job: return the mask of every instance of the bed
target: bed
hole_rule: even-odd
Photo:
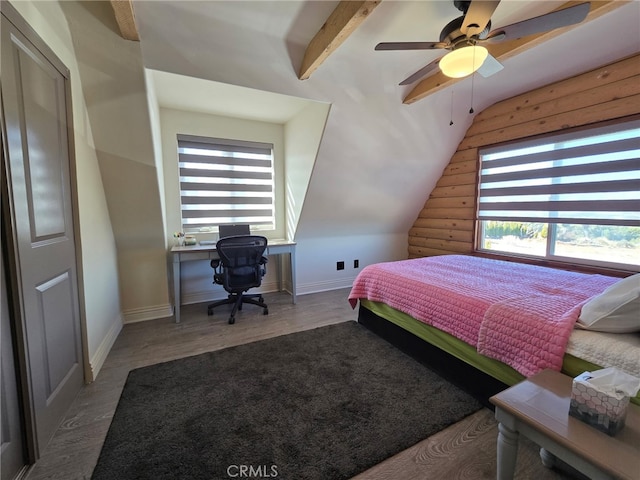
[[[625,333],[593,331],[595,327],[584,324],[580,314],[611,291],[620,290],[622,279],[603,275],[581,273],[467,255],[444,255],[440,256],[374,264],[364,268],[354,282],[349,297],[353,309],[360,303],[358,321],[400,346],[411,345],[412,353],[431,352],[424,357],[442,373],[453,373],[455,382],[472,385],[473,393],[486,397],[544,369],[553,369],[574,377],[585,371],[613,366],[640,378],[640,331],[634,331],[637,322],[624,326]],[[637,308],[637,300],[626,302],[626,317]],[[640,405],[640,393],[632,401]],[[637,299],[636,281],[633,285]]]

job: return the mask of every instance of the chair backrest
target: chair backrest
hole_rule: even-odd
[[[219,239],[232,236],[246,235],[250,235],[250,224],[222,224],[218,226],[219,232]]]
[[[267,246],[267,240],[264,236],[248,235],[241,235],[222,238],[216,243],[216,249],[224,270],[224,286],[226,290],[245,291],[249,288],[260,286],[262,277],[264,275],[263,256]]]

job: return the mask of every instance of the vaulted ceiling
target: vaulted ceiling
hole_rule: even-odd
[[[300,226],[302,235],[324,235],[327,229],[353,235],[381,232],[406,232],[471,122],[470,106],[477,112],[498,101],[605,64],[640,51],[640,2],[593,2],[588,20],[579,25],[490,47],[490,51],[506,68],[489,78],[476,76],[454,81],[437,72],[412,85],[401,87],[397,83],[440,56],[443,51],[373,51],[377,42],[437,40],[442,27],[460,14],[451,1],[399,1],[393,0],[346,2],[326,1],[176,1],[111,0],[123,35],[132,25],[139,36],[145,65],[151,69],[333,104],[304,205]],[[561,1],[501,1],[491,19],[494,28],[543,14],[567,4]]]

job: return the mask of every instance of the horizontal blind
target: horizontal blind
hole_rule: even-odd
[[[275,229],[273,145],[264,143],[178,135],[178,152],[182,225],[185,232],[209,231],[221,224],[248,224],[268,229]]]
[[[570,133],[520,142],[480,150],[479,206],[478,219],[483,220],[547,223],[640,226],[640,119],[629,122]]]

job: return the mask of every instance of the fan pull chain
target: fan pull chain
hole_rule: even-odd
[[[475,76],[475,72],[472,73],[471,86],[471,102],[470,107],[469,114],[473,114],[474,113],[473,104],[474,84]],[[472,63],[473,61],[473,66],[475,69],[475,48],[473,51],[473,58]]]
[[[452,126],[454,122],[453,121],[453,89],[451,92],[451,106],[450,117],[450,121],[449,125]]]
[[[471,95],[471,103],[470,107],[469,114],[473,114],[474,113],[473,104],[474,83],[474,80],[475,74],[471,74],[474,76],[472,76]]]

